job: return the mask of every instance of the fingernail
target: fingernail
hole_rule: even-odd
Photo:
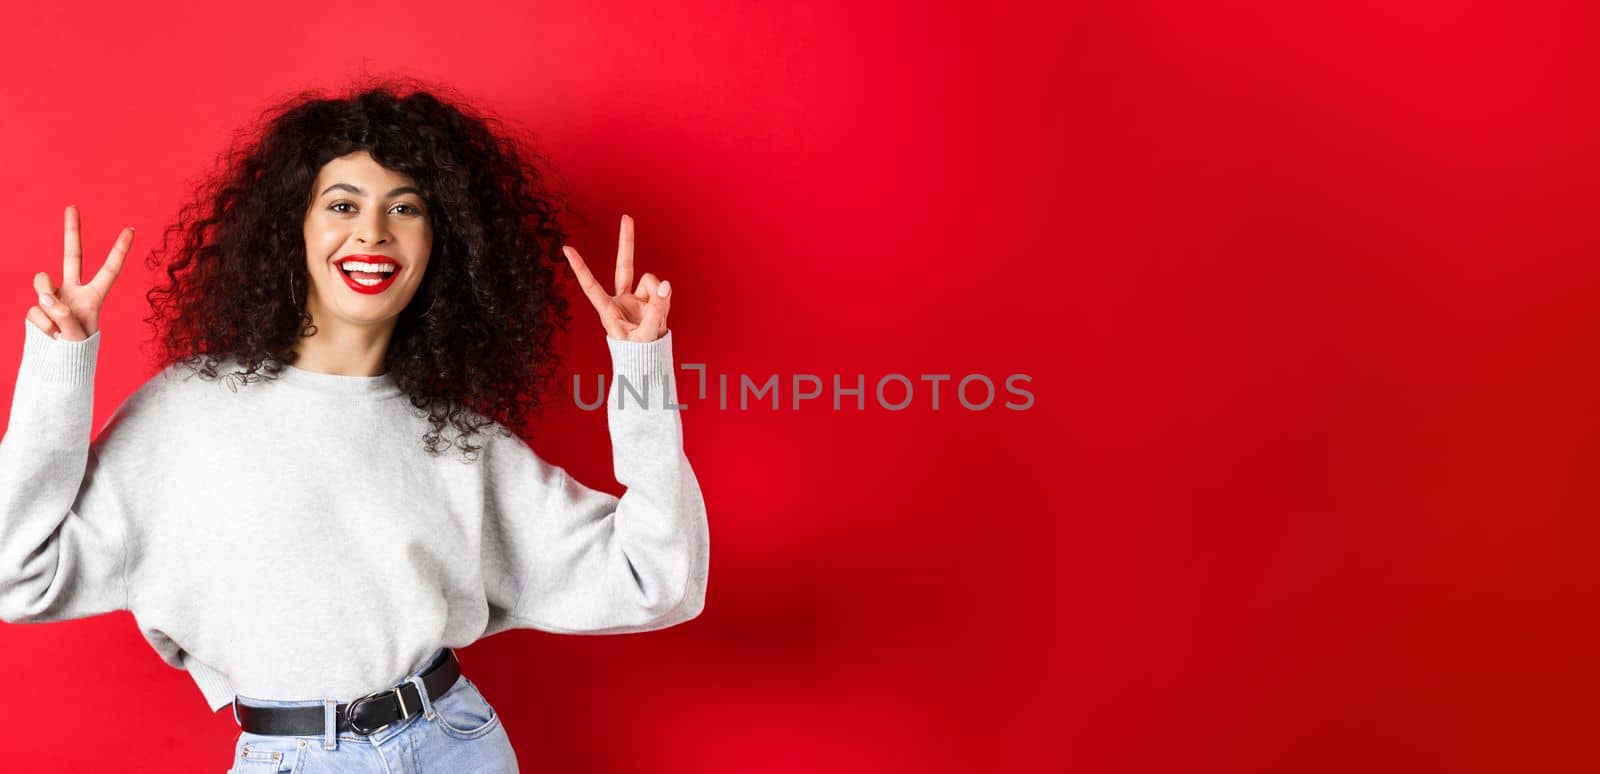
[[[53,307],[56,302],[50,294],[43,293],[39,293],[39,300],[41,305],[45,307]]]
[[[52,333],[51,336],[54,339],[60,340],[61,333],[59,330]]]
[[[666,281],[662,281],[658,287],[658,296],[664,298],[668,296],[670,292],[670,284]]]

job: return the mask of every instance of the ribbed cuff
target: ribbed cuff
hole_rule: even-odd
[[[660,375],[672,373],[671,329],[653,342],[635,342],[606,337],[612,359],[613,373],[631,376],[650,376],[654,382]]]
[[[663,408],[669,399],[676,400],[671,335],[670,329],[653,342],[635,342],[616,339],[606,336],[612,360],[613,383],[609,394],[614,407],[625,408]]]
[[[32,379],[40,384],[58,387],[75,387],[92,386],[101,336],[98,330],[82,341],[75,342],[52,338],[29,321],[24,320],[25,336],[20,374],[22,378]]]
[[[71,342],[52,338],[25,320],[26,330],[22,356],[15,384],[6,441],[33,445],[71,446],[89,441],[93,408],[95,370],[100,336],[98,331],[83,341]]]

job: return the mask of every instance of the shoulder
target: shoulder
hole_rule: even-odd
[[[238,368],[231,359],[225,359],[213,369],[217,376],[208,376],[197,366],[182,362],[168,364],[149,377],[122,399],[96,435],[102,441],[108,436],[139,436],[171,426],[180,419],[204,408],[206,396],[220,390],[226,391],[230,372]]]
[[[155,384],[157,389],[167,392],[175,392],[203,385],[214,385],[225,384],[238,378],[234,372],[244,371],[238,360],[232,356],[226,356],[209,361],[202,359],[181,360],[169,364],[151,378],[147,384]]]
[[[240,399],[265,395],[272,391],[248,389],[274,381],[280,377],[268,373],[266,365],[258,366],[253,373],[236,356],[228,355],[209,360],[199,359],[184,360],[170,363],[153,376],[139,390],[149,392],[152,400],[178,404],[187,413],[208,413],[212,411],[235,411],[251,402],[241,403]]]
[[[137,427],[159,420],[159,415],[172,405],[171,366],[167,366],[150,377],[122,399],[97,434],[97,445],[111,438],[118,438],[134,433]]]
[[[531,453],[531,449],[521,436],[500,421],[484,417],[485,424],[481,424],[473,439],[482,446],[485,458],[502,457],[512,457],[522,454]]]
[[[498,421],[493,421],[479,429],[479,438],[483,448],[483,458],[488,467],[500,475],[526,475],[529,468],[542,469],[549,467],[549,463],[535,451],[523,434]]]

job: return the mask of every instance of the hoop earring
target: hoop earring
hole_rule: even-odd
[[[431,314],[433,308],[436,304],[438,296],[437,292],[435,292],[426,311],[420,315],[414,315],[409,319],[420,320],[428,318]]]

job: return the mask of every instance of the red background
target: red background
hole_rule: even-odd
[[[608,277],[619,214],[637,218],[639,268],[673,281],[676,356],[719,375],[866,375],[1031,375],[1032,409],[966,411],[945,391],[938,412],[924,393],[905,412],[834,410],[823,400],[796,411],[694,402],[684,415],[689,456],[706,493],[714,547],[706,613],[679,628],[618,638],[508,632],[461,651],[465,667],[504,716],[526,771],[1524,772],[1594,770],[1595,544],[1596,366],[1586,333],[1594,323],[1595,17],[1583,4],[1346,2],[1102,2],[1053,11],[986,4],[553,4],[299,3],[177,10],[56,3],[10,8],[0,34],[0,172],[8,241],[1,292],[20,327],[37,270],[58,278],[62,206],[81,205],[88,271],[125,224],[140,234],[104,317],[94,426],[155,369],[142,356],[146,251],[230,132],[282,91],[393,71],[446,81],[534,128],[586,214],[572,242]],[[224,770],[237,726],[145,645],[127,612],[64,624],[0,626],[5,686],[0,727],[9,770],[97,770],[141,761],[171,770]],[[534,422],[540,454],[613,493],[603,416],[563,404]],[[565,374],[605,368],[599,322],[578,316]],[[0,338],[0,362],[18,362],[21,328]]]

